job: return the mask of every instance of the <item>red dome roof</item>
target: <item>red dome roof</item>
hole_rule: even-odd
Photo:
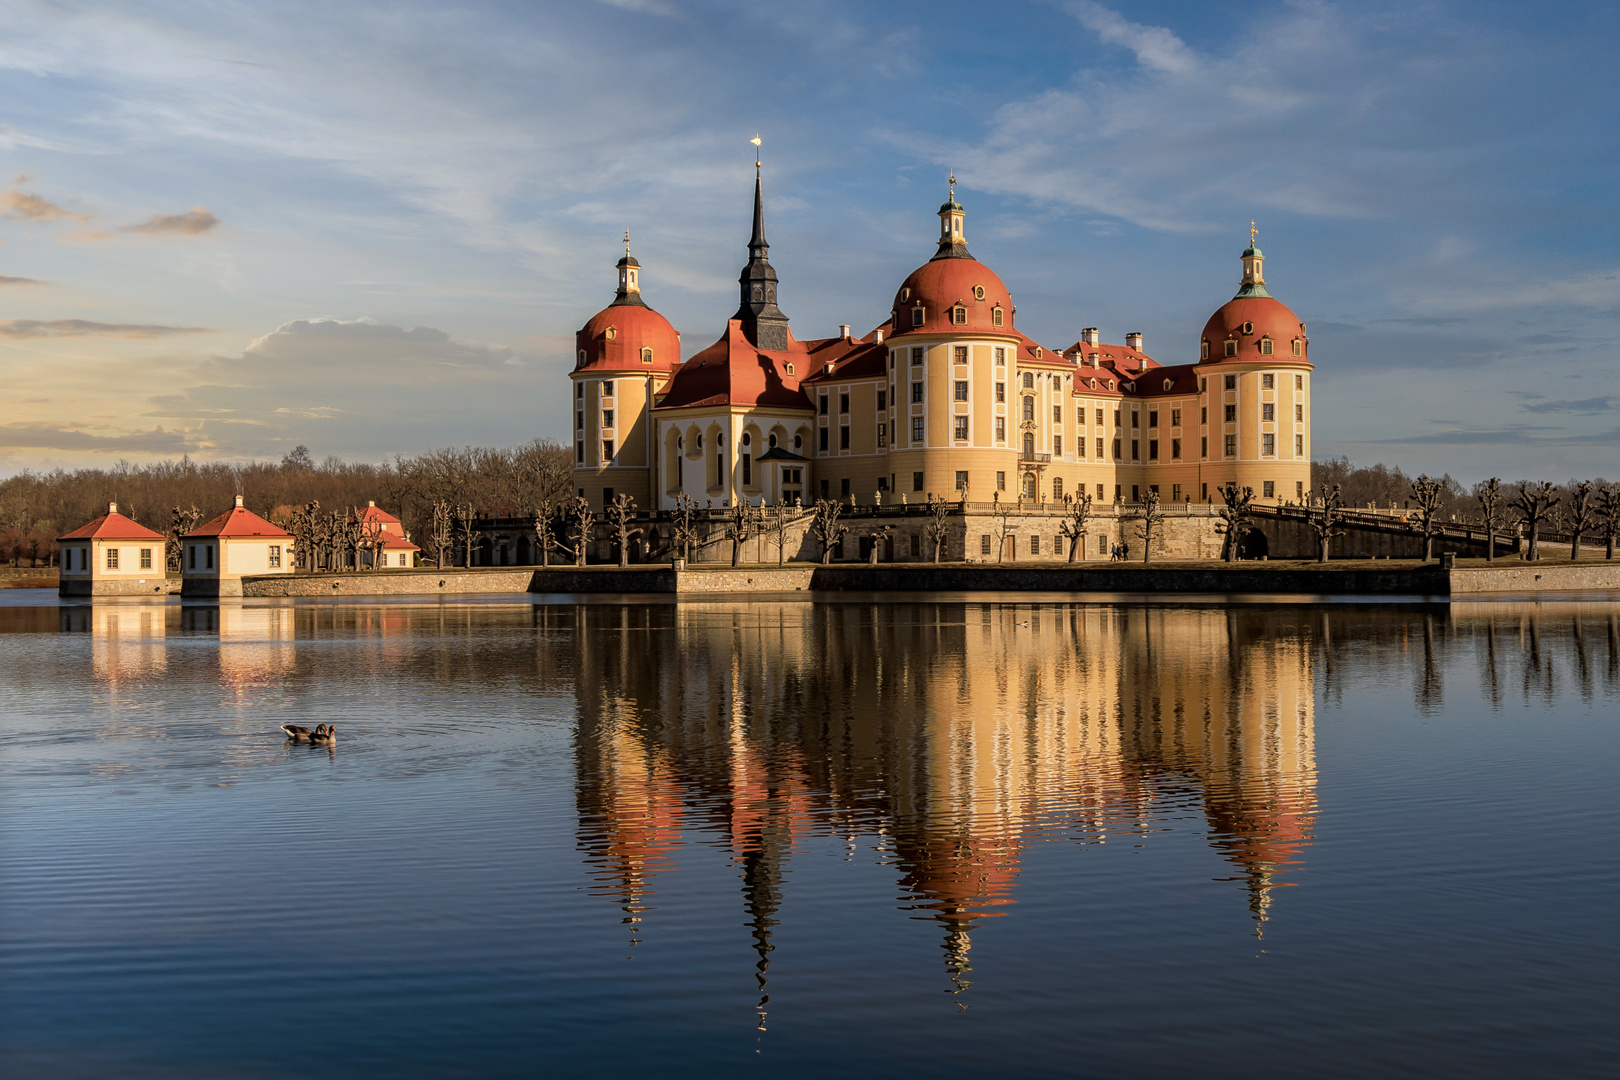
[[[910,333],[955,333],[972,332],[1018,336],[1014,330],[1010,294],[999,277],[985,265],[969,257],[940,257],[929,261],[910,274],[894,297],[893,309],[896,314],[894,338]],[[949,311],[958,304],[966,309],[965,324],[951,324]],[[912,312],[920,307],[924,313],[922,325],[914,325]],[[994,310],[1001,309],[1001,325],[995,325]]]
[[[1203,331],[1202,341],[1209,343],[1208,362],[1251,362],[1263,359],[1267,362],[1308,362],[1308,347],[1305,326],[1287,306],[1270,296],[1240,296],[1227,302],[1210,317]],[[1224,343],[1228,339],[1236,341],[1236,355],[1226,357]],[[1261,341],[1269,337],[1272,343],[1273,352],[1268,356],[1261,352]],[[1301,344],[1300,356],[1295,357],[1292,343],[1297,338]]]
[[[663,316],[638,301],[615,303],[593,316],[576,335],[576,372],[639,371],[669,372],[680,364],[680,336]],[[652,349],[650,364],[642,362],[642,349]]]

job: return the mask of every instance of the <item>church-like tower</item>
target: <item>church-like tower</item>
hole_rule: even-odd
[[[741,320],[745,335],[756,348],[768,351],[785,351],[788,347],[788,318],[777,306],[777,274],[768,261],[769,246],[764,234],[762,182],[756,161],[756,185],[754,197],[753,228],[749,245],[749,260],[739,278],[741,303],[734,318]]]

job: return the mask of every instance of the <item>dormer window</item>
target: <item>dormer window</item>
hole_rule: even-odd
[[[1201,359],[1205,360],[1209,359],[1210,351],[1209,342],[1205,339],[1201,344]]]
[[[794,363],[788,362],[785,366],[786,374],[792,377],[795,373]],[[831,366],[829,364],[829,371],[831,370]]]
[[[965,325],[967,318],[967,313],[965,307],[960,304],[952,308],[951,315],[951,322],[955,325]]]
[[[585,350],[578,350],[578,363],[581,367],[587,363],[587,354]]]
[[[641,349],[640,355],[642,364],[651,364],[653,361],[653,350],[649,347],[645,347]]]
[[[1115,380],[1111,379],[1108,382],[1108,389],[1111,391],[1116,389],[1116,384]]]
[[[1163,382],[1163,389],[1168,392],[1173,388],[1173,381],[1170,379],[1165,379]]]
[[[998,305],[992,309],[992,325],[998,327],[1004,325],[1004,310]]]
[[[1273,355],[1273,341],[1268,337],[1264,337],[1259,341],[1260,349],[1261,355]]]
[[[1254,332],[1253,322],[1246,321],[1242,324],[1241,331],[1244,335],[1250,335]]]
[[[912,309],[912,327],[922,327],[924,323],[924,308],[920,307],[916,307]]]
[[[1227,358],[1236,356],[1237,350],[1237,342],[1232,339],[1227,339],[1224,344],[1224,354]]]
[[[986,297],[986,291],[984,285],[975,285],[973,288],[973,294],[976,300],[983,301]]]
[[[617,333],[617,328],[613,326],[606,327],[605,336],[607,340],[615,340]]]
[[[1301,340],[1295,337],[1292,342],[1292,347],[1293,355],[1297,357],[1302,356],[1302,348],[1303,344]]]
[[[1086,382],[1089,389],[1094,390],[1097,388],[1097,380],[1094,378],[1088,378]]]
[[[1039,359],[1043,358],[1043,349],[1037,345],[1033,350],[1034,358]]]
[[[907,288],[902,288],[900,298],[903,303],[909,301],[911,289]]]

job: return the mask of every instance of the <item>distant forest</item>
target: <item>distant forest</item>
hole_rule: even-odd
[[[317,500],[325,511],[362,507],[370,500],[399,517],[420,543],[426,538],[433,504],[441,500],[495,517],[527,514],[534,507],[571,494],[569,449],[551,440],[538,440],[512,449],[452,448],[376,464],[348,462],[332,456],[319,463],[301,446],[277,462],[197,463],[188,458],[138,466],[123,461],[110,468],[23,472],[0,482],[0,561],[16,566],[55,563],[56,537],[101,514],[114,500],[123,512],[160,533],[169,527],[172,509],[197,507],[204,521],[228,508],[238,492],[248,508],[267,518],[284,522],[298,506]],[[1396,466],[1357,466],[1342,457],[1312,463],[1313,491],[1326,491],[1339,484],[1346,506],[1406,506],[1415,480]],[[1441,518],[1474,519],[1479,511],[1472,493],[1447,475],[1442,477]],[[1574,480],[1558,491],[1567,498]]]

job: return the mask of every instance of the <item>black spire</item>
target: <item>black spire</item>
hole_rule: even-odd
[[[749,245],[750,259],[739,278],[741,302],[735,317],[742,320],[745,333],[757,348],[764,350],[786,351],[788,338],[788,317],[776,306],[777,274],[768,262],[768,246],[764,234],[762,183],[756,161],[756,186],[754,200],[753,230]]]

